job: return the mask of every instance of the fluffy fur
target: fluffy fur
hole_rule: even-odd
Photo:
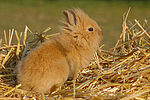
[[[73,10],[69,9],[63,12],[67,19],[62,21],[63,25],[60,29],[60,34],[56,36],[55,36],[51,39],[46,41],[37,47],[32,51],[29,54],[26,58],[19,62],[18,67],[18,75],[17,73],[18,83],[22,84],[21,88],[27,90],[32,90],[38,92],[46,92],[54,86],[62,85],[68,78],[75,79],[76,79],[78,71],[83,68],[87,67],[93,56],[97,48],[99,43],[102,38],[102,34],[103,34],[101,30],[95,21],[94,21],[87,15],[81,10],[79,8]]]

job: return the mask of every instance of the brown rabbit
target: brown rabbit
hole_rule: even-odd
[[[51,39],[46,41],[42,44],[37,47],[32,51],[29,54],[26,58],[19,62],[18,67],[18,73],[17,77],[18,79],[18,83],[22,84],[21,88],[27,90],[32,90],[38,92],[46,92],[54,86],[60,85],[64,83],[68,78],[75,79],[76,79],[78,71],[83,68],[87,67],[93,56],[96,50],[101,39],[103,34],[101,30],[95,21],[94,21],[86,14],[81,10],[78,8],[73,10],[69,9],[63,12],[67,19],[62,21],[63,25],[60,29],[60,34],[56,36],[55,36]]]

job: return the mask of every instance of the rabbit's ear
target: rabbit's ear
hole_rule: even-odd
[[[72,25],[76,25],[77,23],[76,15],[74,11],[70,9],[67,10],[62,13],[66,16],[67,20],[67,22]]]

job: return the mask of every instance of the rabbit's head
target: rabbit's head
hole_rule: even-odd
[[[72,10],[70,9],[66,10],[63,12],[66,17],[66,20],[61,21],[63,22],[63,26],[61,28],[61,33],[65,38],[66,42],[68,45],[71,44],[77,48],[80,47],[87,47],[87,45],[91,47],[91,48],[95,48],[97,47],[99,43],[102,38],[103,33],[102,32],[100,28],[97,23],[93,20],[86,14],[80,9],[79,8]]]

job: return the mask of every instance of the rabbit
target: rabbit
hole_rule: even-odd
[[[65,16],[67,18],[62,20],[62,25],[60,28],[60,34],[52,37],[51,39],[47,40],[31,51],[26,57],[26,58],[22,59],[17,66],[17,81],[20,85],[21,83],[21,89],[38,92],[43,92],[45,93],[51,90],[53,87],[62,85],[68,78],[76,80],[75,79],[77,78],[77,74],[82,68],[86,68],[92,59],[101,40],[103,35],[102,31],[96,22],[89,17],[84,11],[79,8],[74,8],[73,10],[71,9],[65,10],[63,13]]]

